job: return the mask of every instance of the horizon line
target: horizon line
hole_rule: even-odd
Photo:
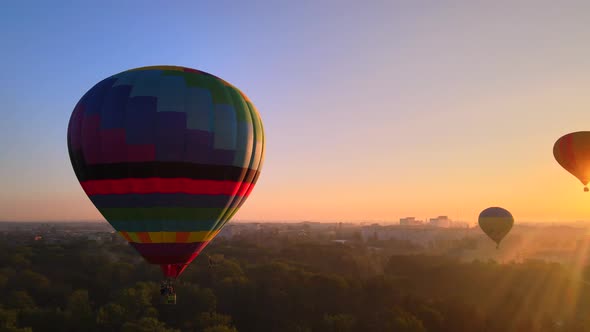
[[[360,224],[364,223],[394,225],[399,225],[399,220],[324,220],[302,219],[292,220],[288,219],[284,220],[263,220],[250,219],[246,220],[234,220],[228,221],[234,223],[337,223]],[[101,223],[110,224],[108,221],[95,219],[89,220],[82,219],[80,220],[0,220],[0,223]],[[560,221],[554,220],[547,220],[543,221],[537,220],[525,220],[521,221],[515,222],[515,226],[519,224],[546,224],[557,223],[561,224],[582,223],[589,223],[590,220],[564,220]],[[470,225],[477,225],[478,221],[472,221],[454,220],[452,221],[468,223]],[[425,223],[415,226],[428,226],[430,223]]]

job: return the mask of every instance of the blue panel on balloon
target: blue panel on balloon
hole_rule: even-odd
[[[94,87],[83,97],[81,101],[85,106],[85,114],[91,115],[100,113],[104,99],[105,95],[109,92],[112,86],[116,79],[112,78],[108,78],[100,82]]]
[[[250,160],[245,158],[251,158],[251,154],[245,151],[252,151],[254,142],[253,133],[254,128],[252,122],[238,122],[237,127],[237,141],[242,143],[237,145],[237,149],[234,157],[233,166],[241,167]]]
[[[185,95],[187,90],[184,78],[181,76],[162,76],[160,80],[160,87],[157,95],[158,99],[157,110],[159,112],[185,112]]]
[[[232,150],[236,148],[236,144],[237,120],[235,111],[232,105],[223,104],[215,105],[214,118],[214,148],[221,149]]]
[[[136,77],[139,73],[135,71],[130,71],[126,72],[123,72],[112,77],[117,79],[116,80],[116,81],[113,85],[113,87],[123,85],[128,85],[132,86],[134,81]]]
[[[159,91],[160,85],[160,79],[162,72],[161,70],[150,70],[152,71],[141,72],[141,79],[134,82],[130,97],[139,96],[157,96]]]
[[[212,95],[207,89],[191,87],[187,89],[186,101],[187,125],[188,129],[197,129],[212,132],[214,125],[213,120],[214,120],[213,116],[214,108]]]

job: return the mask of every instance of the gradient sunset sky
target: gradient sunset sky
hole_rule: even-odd
[[[571,131],[590,130],[590,2],[522,1],[518,6],[512,1],[362,1],[177,1],[102,1],[98,3],[73,1],[38,4],[23,2],[4,3],[0,11],[0,29],[2,74],[0,80],[0,220],[102,220],[77,182],[67,154],[66,130],[72,109],[82,95],[98,81],[123,70],[147,65],[168,64],[197,68],[221,77],[243,90],[257,106],[264,121],[267,141],[265,162],[258,185],[235,219],[248,220],[395,220],[403,216],[432,217],[442,214],[473,223],[482,209],[497,205],[510,209],[517,221],[559,221],[590,220],[590,194],[584,193],[582,184],[558,165],[551,154],[554,140]]]

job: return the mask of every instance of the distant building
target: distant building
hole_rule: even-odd
[[[450,228],[452,223],[452,221],[447,217],[449,216],[439,216],[435,218],[431,218],[428,223],[432,226],[444,228]]]
[[[451,225],[454,228],[469,228],[469,223],[465,222],[457,221],[453,221]]]
[[[407,217],[405,218],[400,218],[400,225],[405,226],[413,226],[422,225],[423,223],[424,222],[420,220],[416,220],[415,217]]]

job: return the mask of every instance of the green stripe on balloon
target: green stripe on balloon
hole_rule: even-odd
[[[118,231],[133,232],[159,232],[163,231],[168,232],[178,232],[215,231],[221,229],[225,223],[219,223],[214,219],[210,220],[204,220],[197,222],[192,222],[183,220],[179,221],[173,220],[166,221],[154,220],[132,220],[112,221],[108,222]]]
[[[179,221],[183,220],[196,222],[206,220],[216,219],[223,213],[225,208],[207,208],[159,207],[152,207],[148,208],[102,208],[99,210],[104,217],[109,221],[138,220],[164,220],[162,221],[173,220]]]

